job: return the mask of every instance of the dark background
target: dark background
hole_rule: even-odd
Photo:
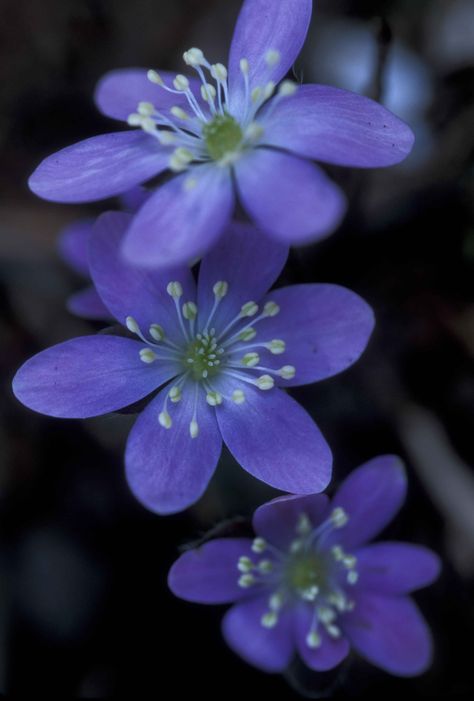
[[[83,422],[53,420],[31,413],[12,399],[11,375],[28,356],[53,343],[91,331],[91,325],[68,315],[63,301],[82,284],[57,257],[57,232],[75,217],[99,213],[107,204],[78,207],[42,203],[27,190],[26,179],[42,157],[75,141],[118,127],[97,113],[92,100],[93,86],[104,71],[115,67],[140,66],[182,70],[181,51],[198,44],[215,60],[224,60],[240,2],[231,0],[0,0],[0,368],[0,690],[11,695],[90,698],[124,695],[163,697],[203,694],[211,698],[277,693],[279,698],[298,698],[294,686],[314,695],[328,688],[341,696],[418,694],[465,695],[472,693],[472,642],[474,634],[474,544],[473,403],[474,306],[472,296],[474,253],[474,0],[329,0],[316,2],[312,29],[294,72],[298,79],[331,83],[376,97],[409,122],[418,134],[416,150],[404,165],[383,172],[330,170],[351,199],[345,225],[324,243],[292,254],[284,282],[317,281],[345,284],[361,294],[375,307],[378,325],[368,350],[356,366],[338,377],[294,393],[318,422],[335,452],[335,484],[357,465],[380,453],[397,452],[407,460],[410,486],[408,504],[387,532],[390,537],[424,543],[442,554],[445,569],[438,583],[416,596],[433,630],[437,652],[430,672],[412,681],[393,678],[354,657],[334,675],[306,675],[294,668],[289,681],[253,670],[228,651],[219,634],[220,607],[196,607],[173,598],[166,588],[166,573],[182,547],[225,519],[250,516],[255,506],[275,494],[243,473],[226,454],[204,499],[184,514],[161,518],[145,511],[127,491],[122,466],[123,447],[132,416],[116,415]],[[229,524],[226,532],[240,532],[246,525]]]

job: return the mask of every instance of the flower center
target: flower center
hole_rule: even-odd
[[[235,152],[239,147],[243,138],[243,133],[237,121],[231,116],[227,114],[217,114],[211,121],[204,124],[202,131],[203,136],[209,155],[213,160],[218,161],[225,157],[227,154]]]
[[[294,590],[303,598],[305,598],[305,594],[312,591],[316,588],[319,590],[324,582],[325,576],[324,567],[321,559],[314,553],[309,553],[302,555],[296,555],[288,561],[285,579],[287,580],[290,589]]]
[[[210,332],[198,333],[195,338],[189,345],[186,350],[184,358],[184,362],[186,370],[190,370],[194,380],[198,381],[216,376],[220,370],[221,358],[224,351],[218,344],[215,335],[214,328]]]

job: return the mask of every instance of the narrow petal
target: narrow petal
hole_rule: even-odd
[[[375,101],[348,91],[322,85],[302,85],[293,96],[278,100],[273,106],[271,102],[260,117],[264,132],[263,143],[292,151],[301,156],[337,165],[369,168],[393,165],[405,159],[410,152],[414,142],[414,135],[408,125]]]
[[[239,387],[245,392],[245,400],[241,405],[227,400],[217,409],[217,417],[224,441],[235,458],[243,468],[262,481],[280,490],[298,494],[319,492],[326,488],[331,476],[332,458],[329,447],[309,414],[294,400],[281,390],[275,388],[269,391],[258,390],[249,385]]]
[[[439,575],[441,567],[440,559],[434,552],[423,546],[399,542],[380,542],[359,549],[354,552],[357,558],[357,569],[359,576],[357,588],[364,591],[368,590],[382,594],[404,594],[431,584]]]
[[[162,390],[139,417],[130,434],[126,451],[126,469],[129,486],[136,497],[145,507],[159,514],[175,513],[185,509],[198,500],[204,492],[216,467],[221,450],[222,443],[215,416],[215,411],[207,405],[202,390],[198,393],[196,406],[194,389],[190,386],[184,389],[181,401],[177,404],[168,403],[168,411],[172,420],[172,425],[168,430],[159,424],[158,417],[163,410],[167,389]],[[196,438],[190,437],[190,423],[193,418],[195,405],[199,432]]]
[[[330,670],[340,664],[347,656],[350,650],[350,646],[348,640],[343,636],[336,638],[331,637],[321,625],[318,629],[318,633],[321,638],[321,645],[316,648],[309,647],[306,639],[311,629],[313,618],[313,607],[307,605],[299,605],[294,612],[294,631],[297,649],[304,662],[313,670],[322,672]]]
[[[121,256],[121,245],[126,231],[132,221],[132,216],[124,213],[108,212],[100,216],[94,228],[94,234],[90,242],[90,270],[95,285],[102,299],[112,314],[121,324],[125,324],[127,316],[132,316],[138,323],[143,333],[147,334],[151,324],[158,323],[163,329],[166,336],[175,342],[183,343],[183,334],[178,322],[175,304],[166,289],[169,282],[179,281],[183,288],[183,302],[196,300],[195,284],[190,269],[186,266],[158,271],[141,269],[130,264]]]
[[[315,382],[332,376],[346,369],[356,362],[365,349],[374,327],[374,318],[372,310],[363,299],[353,292],[340,286],[325,284],[307,284],[282,288],[271,292],[264,301],[274,301],[279,305],[280,311],[276,316],[263,320],[258,327],[258,338],[262,340],[281,339],[285,341],[286,349],[284,355],[275,357],[273,364],[277,361],[277,368],[283,363],[292,365],[297,369],[293,379],[281,381],[282,385],[293,386]]]
[[[146,203],[135,217],[124,243],[124,254],[133,264],[145,266],[168,267],[172,265],[181,265],[200,257],[209,249],[221,234],[231,215],[234,200],[230,176],[227,170],[219,167],[205,165],[195,167],[187,173],[174,178],[160,188]]]
[[[305,496],[282,496],[264,504],[257,509],[253,517],[253,527],[256,533],[280,549],[286,550],[295,537],[297,525],[301,514],[305,514],[310,520],[313,526],[319,525],[326,517],[328,511],[329,499],[325,494],[312,494]]]
[[[76,203],[99,200],[120,194],[135,185],[148,180],[165,170],[168,166],[170,151],[164,148],[151,136],[140,131],[126,131],[93,137],[68,147],[46,158],[29,178],[29,187],[36,194],[46,200],[68,203]]]
[[[94,287],[90,286],[70,296],[67,301],[67,307],[69,311],[77,316],[88,319],[97,320],[105,320],[110,317],[110,313]]]
[[[258,149],[245,155],[235,166],[238,189],[244,206],[260,228],[279,240],[290,245],[302,244],[320,239],[330,234],[340,224],[346,208],[345,198],[339,188],[314,164],[291,155],[265,149]]]
[[[252,541],[246,538],[225,538],[210,541],[195,549],[185,552],[173,565],[168,576],[168,584],[172,592],[177,596],[188,601],[206,604],[219,604],[230,603],[248,595],[248,590],[239,586],[238,582],[240,574],[237,565],[240,557],[244,556],[254,558],[254,554],[251,549]]]
[[[139,352],[145,345],[126,338],[102,335],[77,338],[52,347],[31,358],[17,372],[13,381],[13,393],[23,404],[40,413],[61,418],[83,418],[101,415],[121,408],[140,400],[176,374],[176,368],[170,363],[147,365],[140,361]]]
[[[170,117],[169,112],[172,106],[188,107],[188,103],[184,94],[174,94],[169,92],[157,85],[150,82],[147,77],[147,69],[141,68],[129,68],[110,71],[103,76],[97,85],[95,93],[95,101],[98,108],[105,115],[118,120],[126,121],[129,115],[136,112],[139,102],[148,102],[153,104],[157,110]],[[167,71],[160,71],[160,76],[169,87],[173,87],[173,80],[177,74]],[[200,96],[200,82],[190,78],[191,88],[196,96]]]
[[[432,641],[430,632],[426,623],[413,601],[407,597],[390,597],[367,595],[358,595],[353,613],[346,614],[340,619],[344,631],[357,651],[371,663],[394,675],[410,677],[423,673],[431,663],[432,655]]]
[[[249,225],[233,221],[219,241],[204,258],[200,267],[198,287],[198,305],[204,324],[214,304],[215,299],[213,288],[216,282],[225,280],[228,284],[228,293],[225,299],[219,306],[213,318],[213,324],[217,329],[222,328],[240,311],[242,305],[249,301],[259,301],[274,282],[283,268],[288,255],[288,247],[273,241],[263,233]]]
[[[63,260],[76,272],[89,279],[88,249],[88,244],[94,221],[93,219],[80,219],[71,223],[60,232],[58,243],[59,252]]]
[[[337,491],[332,502],[332,507],[342,507],[348,515],[349,520],[346,526],[337,530],[329,536],[327,540],[336,540],[348,548],[353,548],[363,544],[378,534],[392,519],[401,507],[406,495],[407,480],[404,465],[398,457],[390,455],[375,458],[356,469],[345,479]]]
[[[268,629],[261,624],[261,618],[268,610],[268,597],[258,597],[238,603],[226,613],[222,623],[223,634],[226,641],[233,651],[243,658],[246,662],[266,672],[275,673],[284,671],[291,660],[294,650],[294,641],[291,615],[284,610],[275,628]]]
[[[243,77],[240,68],[240,59],[247,59],[249,66],[249,74],[250,90],[257,86],[263,88],[270,81],[277,83],[285,76],[295,61],[304,43],[310,22],[312,7],[312,0],[245,0],[236,25],[229,57],[229,79],[231,102],[231,113],[241,114],[246,105]],[[278,53],[280,58],[271,65],[267,63],[266,58],[269,51]]]

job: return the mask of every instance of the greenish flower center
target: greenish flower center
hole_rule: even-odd
[[[222,355],[222,351],[218,346],[213,333],[203,333],[197,335],[187,348],[183,359],[186,370],[190,370],[194,380],[198,381],[216,376],[220,370]]]
[[[242,142],[243,136],[242,130],[234,118],[227,114],[221,115],[217,114],[211,122],[205,124],[202,131],[203,137],[206,144],[209,155],[214,160],[220,160],[228,154],[236,151]]]
[[[321,560],[312,552],[307,554],[294,556],[289,561],[287,567],[287,580],[292,590],[299,593],[303,593],[311,591],[313,587],[321,588],[325,578],[325,569]]]

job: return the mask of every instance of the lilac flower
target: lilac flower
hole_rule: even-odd
[[[438,576],[440,565],[436,555],[425,547],[401,542],[382,542],[366,545],[395,515],[405,498],[406,478],[402,463],[395,456],[380,456],[356,469],[341,485],[331,502],[323,495],[281,497],[262,506],[254,513],[253,524],[257,536],[254,540],[243,538],[216,539],[183,554],[169,571],[169,586],[176,595],[188,601],[210,604],[235,603],[223,619],[223,634],[230,647],[246,661],[267,672],[281,672],[286,668],[295,652],[315,671],[326,671],[335,667],[348,655],[351,646],[373,664],[395,675],[410,676],[422,673],[431,662],[431,638],[426,623],[408,593],[431,583]]]
[[[79,219],[64,228],[59,235],[59,252],[64,261],[79,275],[89,281],[91,278],[89,270],[89,239],[93,229],[94,219]],[[92,284],[84,289],[70,296],[67,302],[67,307],[70,312],[76,315],[87,319],[100,320],[109,319],[110,313]],[[134,212],[145,202],[149,194],[144,188],[136,187],[125,193],[120,197],[123,210]]]
[[[283,268],[289,250],[247,225],[232,224],[219,244],[202,260],[197,288],[189,267],[155,271],[138,269],[124,262],[118,249],[131,216],[109,212],[100,218],[91,239],[90,266],[93,282],[109,312],[133,334],[136,338],[102,335],[81,337],[53,347],[28,360],[14,378],[13,389],[19,400],[36,411],[56,417],[83,418],[118,410],[157,392],[134,425],[126,448],[126,466],[129,483],[136,496],[149,508],[160,513],[171,513],[187,507],[202,495],[214,471],[223,440],[245,470],[276,488],[300,494],[323,490],[330,478],[332,460],[329,448],[310,416],[281,388],[310,383],[334,375],[351,365],[365,348],[373,327],[373,311],[352,291],[330,284],[297,285],[266,293]]]
[[[177,265],[199,257],[215,243],[231,219],[235,198],[233,181],[242,204],[258,227],[278,241],[299,245],[326,236],[340,223],[346,204],[340,189],[309,159],[339,165],[366,168],[390,166],[406,158],[415,138],[407,125],[374,101],[347,91],[320,85],[298,85],[283,79],[297,57],[306,36],[312,8],[312,0],[245,0],[237,23],[229,55],[228,69],[222,63],[210,64],[201,50],[195,47],[183,53],[186,65],[197,73],[197,79],[142,69],[115,70],[105,76],[97,87],[96,102],[103,113],[141,130],[111,133],[86,140],[48,157],[30,177],[30,189],[45,199],[63,202],[81,202],[108,197],[169,170],[177,174],[156,191],[133,220],[124,243],[124,252],[130,261],[143,266]]]

